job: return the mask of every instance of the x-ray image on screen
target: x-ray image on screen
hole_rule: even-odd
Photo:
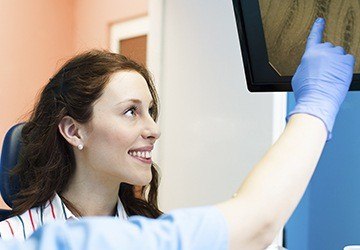
[[[323,17],[326,21],[326,27],[324,36],[324,40],[343,47],[347,53],[351,53],[357,58],[355,68],[355,73],[360,73],[360,1],[356,0],[259,0],[259,3],[269,62],[278,74],[282,76],[289,76],[293,75],[300,61],[305,48],[306,40],[310,29],[314,21],[317,17]]]

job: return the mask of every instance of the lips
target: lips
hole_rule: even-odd
[[[138,156],[138,155],[139,151],[137,151],[138,153],[133,152],[135,153],[129,152],[129,154],[130,156],[135,159],[142,162],[143,163],[150,164],[152,163],[151,156],[151,155],[147,150],[146,153],[148,157],[144,156],[146,157]],[[143,150],[143,154],[141,155],[145,154]]]
[[[135,156],[131,156],[138,161],[143,162],[141,163],[151,164],[152,162],[151,158],[147,159],[148,158],[143,158]]]

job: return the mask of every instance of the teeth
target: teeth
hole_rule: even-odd
[[[145,158],[151,158],[151,151],[131,151],[128,153],[132,156],[135,156]]]

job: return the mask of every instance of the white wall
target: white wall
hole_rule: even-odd
[[[272,138],[272,118],[273,94],[252,94],[247,91],[236,27],[231,0],[222,1],[216,0],[199,1],[191,0],[164,0],[163,12],[162,69],[160,87],[161,108],[160,123],[162,131],[162,137],[159,142],[159,164],[162,171],[160,194],[160,207],[166,211],[173,208],[211,204],[227,199],[235,192],[246,175],[271,144]]]

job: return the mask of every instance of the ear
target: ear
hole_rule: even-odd
[[[68,116],[64,116],[58,125],[59,130],[62,135],[69,144],[75,147],[79,145],[80,144],[84,145],[84,139],[82,135],[82,129],[81,125],[76,122],[72,117]]]

